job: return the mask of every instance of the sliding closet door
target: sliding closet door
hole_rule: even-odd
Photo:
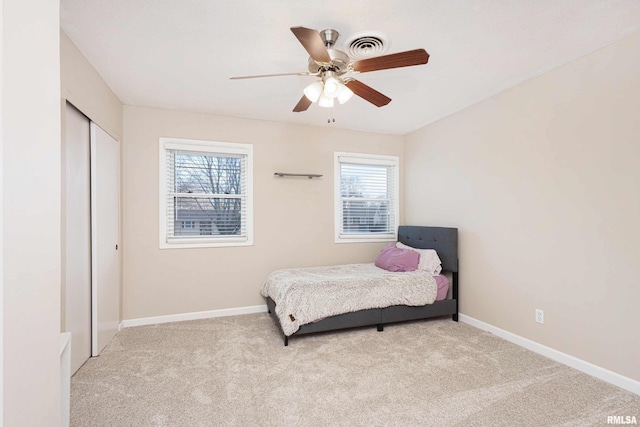
[[[64,187],[64,213],[65,241],[64,256],[65,310],[66,330],[72,333],[71,358],[71,371],[72,375],[91,355],[91,233],[90,210],[90,120],[70,104],[66,104],[66,133],[64,155],[65,180]]]
[[[92,290],[94,294],[92,310],[93,325],[92,344],[92,356],[97,356],[118,331],[119,321],[120,293],[119,225],[119,151],[118,142],[95,124],[91,122],[91,208],[92,230]]]

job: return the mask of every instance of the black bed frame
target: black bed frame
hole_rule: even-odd
[[[423,306],[412,306],[400,305],[383,308],[369,309],[328,317],[317,322],[303,325],[291,336],[349,328],[376,325],[379,332],[383,331],[384,325],[390,323],[430,318],[451,315],[454,321],[458,321],[458,249],[457,228],[414,226],[400,226],[398,230],[398,241],[412,247],[420,249],[435,249],[442,262],[443,273],[448,272],[452,274],[451,290],[449,298]],[[267,296],[267,309],[278,325],[281,325],[275,310],[275,302]],[[284,335],[284,345],[288,346],[289,337]]]

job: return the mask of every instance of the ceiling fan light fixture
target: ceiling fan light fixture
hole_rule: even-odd
[[[306,87],[303,91],[306,97],[313,103],[317,102],[323,92],[323,81],[316,81]]]
[[[343,85],[342,89],[339,94],[338,93],[337,99],[340,104],[343,104],[350,100],[354,93],[350,90],[347,86]]]
[[[325,108],[330,108],[334,107],[334,98],[327,97],[324,93],[319,97],[318,104],[319,106]]]
[[[333,77],[327,77],[324,82],[324,92],[323,90],[324,95],[330,98],[334,98],[338,96],[344,86],[337,78]]]

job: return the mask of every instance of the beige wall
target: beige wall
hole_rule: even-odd
[[[59,50],[59,2],[48,0],[23,1],[19,0],[4,0],[2,19],[2,127],[3,155],[2,159],[3,189],[2,213],[3,227],[2,241],[3,321],[3,421],[5,426],[58,426],[60,419],[59,365],[60,259],[60,73]]]
[[[60,47],[61,91],[62,98],[67,100],[115,139],[121,141],[123,132],[122,127],[123,120],[122,103],[67,35],[60,29]]]
[[[640,224],[640,140],[640,33],[628,38],[406,136],[405,213],[406,223],[455,226],[460,228],[461,312],[467,315],[636,380],[640,380],[640,309]],[[545,310],[545,325],[533,322],[536,307]]]
[[[396,155],[402,155],[402,137],[339,130],[329,127],[316,127],[126,106],[124,110],[124,303],[124,319],[130,319],[265,304],[258,291],[266,275],[272,270],[288,267],[372,261],[383,243],[335,244],[333,229],[333,151],[346,151]],[[254,245],[249,247],[186,249],[159,249],[158,202],[158,149],[160,136],[249,143],[254,145]],[[321,179],[274,178],[274,172],[324,173]]]
[[[66,118],[65,104],[67,100],[85,115],[122,144],[123,126],[123,105],[119,99],[71,40],[64,32],[60,30],[60,71],[61,101],[62,143],[61,147],[62,157],[62,188],[66,188],[65,164]],[[65,211],[63,207],[61,220],[62,236],[62,264],[61,315],[61,329],[66,331],[65,312],[66,308],[65,277],[64,267],[66,262],[65,256],[66,252],[65,241]],[[62,206],[65,206],[66,194],[62,193]],[[120,295],[122,295],[122,283],[120,283],[121,288]]]

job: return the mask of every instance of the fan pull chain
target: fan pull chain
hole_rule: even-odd
[[[327,117],[328,115],[327,122],[328,124],[335,123],[335,106],[328,109],[327,110]]]

